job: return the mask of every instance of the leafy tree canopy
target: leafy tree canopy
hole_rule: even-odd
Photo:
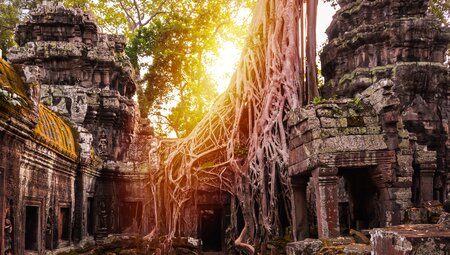
[[[171,0],[99,0],[95,1],[83,0],[64,0],[64,5],[68,7],[74,7],[92,11],[97,18],[100,27],[107,33],[125,34],[129,42],[126,50],[138,72],[141,67],[139,64],[142,59],[147,60],[147,68],[141,70],[143,79],[138,90],[138,98],[143,116],[149,116],[161,135],[173,132],[179,137],[185,136],[192,129],[208,110],[210,105],[217,95],[215,82],[209,75],[206,68],[214,58],[220,43],[226,40],[239,40],[243,43],[246,29],[243,22],[237,21],[236,16],[240,8],[251,8],[256,0],[183,0],[179,1]],[[23,19],[28,10],[37,6],[43,0],[0,0],[0,14],[4,22],[0,31],[0,38],[1,48],[5,50],[13,45],[13,31],[16,24]]]
[[[2,21],[0,24],[0,48],[4,53],[9,48],[14,45],[14,29],[16,25],[20,19],[21,1],[17,0],[12,1],[4,0],[0,0],[0,20]]]
[[[234,0],[223,1],[217,0],[201,0],[195,2],[187,1],[183,4],[171,5],[171,12],[162,15],[154,20],[147,26],[140,28],[131,39],[129,47],[127,51],[136,66],[138,57],[150,57],[152,62],[144,76],[142,88],[139,92],[139,98],[142,114],[151,116],[161,126],[159,131],[164,132],[164,128],[174,131],[179,138],[188,134],[199,120],[204,116],[213,100],[217,95],[215,82],[209,75],[206,68],[211,62],[222,40],[239,37],[244,38],[242,26],[237,26],[232,16],[244,5],[249,4]],[[174,102],[178,102],[174,105],[167,105],[167,102]]]
[[[214,59],[221,42],[225,40],[239,41],[242,45],[246,32],[245,24],[237,21],[236,16],[240,8],[252,8],[256,0],[154,0],[150,1],[124,0],[115,0],[111,1],[99,0],[98,3],[82,3],[82,7],[88,7],[95,12],[99,20],[99,24],[111,33],[123,33],[128,37],[129,41],[126,51],[136,69],[140,71],[142,79],[138,90],[138,99],[142,115],[150,117],[157,132],[163,136],[171,133],[179,137],[185,137],[203,117],[217,95],[215,80],[209,75],[206,68]],[[74,4],[80,0],[65,0]]]

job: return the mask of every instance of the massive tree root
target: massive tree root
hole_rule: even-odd
[[[184,207],[193,197],[196,190],[212,188],[227,192],[232,195],[232,216],[231,229],[238,231],[236,215],[240,208],[245,224],[239,235],[235,237],[235,247],[248,254],[253,254],[257,251],[264,251],[266,242],[285,233],[280,217],[286,218],[290,223],[292,193],[287,172],[288,152],[286,122],[287,114],[290,110],[306,104],[317,94],[315,70],[315,23],[317,0],[261,0],[257,3],[246,46],[242,54],[240,62],[227,90],[216,102],[208,114],[186,138],[172,141],[162,141],[160,153],[162,160],[160,169],[152,173],[150,186],[154,199],[156,227],[151,236],[164,236],[165,247],[169,247],[172,239],[178,234]],[[306,51],[304,46],[307,32]]]

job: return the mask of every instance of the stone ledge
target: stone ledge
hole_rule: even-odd
[[[408,254],[423,254],[444,255],[450,253],[450,228],[442,224],[431,225],[429,224],[422,224],[418,225],[404,225],[386,228],[381,228],[370,230],[373,247],[372,254],[376,255],[393,254],[405,255]]]

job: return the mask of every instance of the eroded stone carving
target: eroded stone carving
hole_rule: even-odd
[[[7,105],[0,104],[2,116],[0,120],[0,155],[8,155],[7,159],[0,158],[0,165],[8,166],[5,179],[12,180],[5,186],[13,191],[5,195],[5,199],[13,199],[20,219],[14,219],[19,229],[12,234],[12,254],[23,254],[25,249],[38,253],[93,237],[102,238],[111,233],[117,233],[126,228],[118,206],[128,200],[141,204],[149,199],[148,191],[143,188],[148,180],[149,140],[154,136],[148,121],[140,118],[136,102],[132,99],[136,91],[135,75],[131,63],[124,53],[125,41],[124,36],[101,34],[92,15],[79,9],[66,8],[62,5],[45,1],[43,5],[30,12],[30,19],[17,27],[16,38],[18,46],[10,49],[7,55],[15,70],[1,60],[1,74],[7,67],[9,89],[24,101],[17,110]],[[141,219],[148,216],[150,208],[139,206],[139,228],[133,228],[144,233],[149,230],[151,221]],[[0,202],[3,202],[2,184],[0,183]],[[1,226],[6,222],[2,213]],[[0,245],[0,252],[5,252],[4,247]],[[28,223],[18,222],[26,218]],[[37,225],[30,222],[42,222]],[[33,235],[39,232],[39,238]]]
[[[339,1],[341,8],[336,14],[327,32],[329,39],[321,55],[322,71],[326,81],[321,93],[324,98],[320,102],[293,111],[289,123],[291,130],[289,171],[292,177],[295,201],[300,201],[295,207],[296,217],[303,219],[303,215],[309,211],[308,192],[303,191],[310,182],[315,188],[315,219],[311,221],[295,220],[294,231],[299,239],[305,238],[305,229],[322,238],[346,235],[350,229],[363,229],[396,225],[409,222],[422,223],[431,222],[426,205],[434,200],[443,202],[448,195],[448,146],[449,132],[448,67],[443,63],[450,38],[449,28],[440,25],[436,18],[427,14],[428,1],[419,0],[415,1],[358,0],[354,1]],[[375,254],[383,254],[383,244],[392,240],[387,236],[392,234],[404,238],[402,228],[372,231]],[[406,242],[390,249],[420,249],[432,243],[437,236],[430,237],[428,244],[415,240],[408,246]],[[445,240],[442,247],[448,244],[448,228],[443,236]],[[429,226],[429,232],[438,231],[439,227]],[[435,245],[429,251],[437,251]]]

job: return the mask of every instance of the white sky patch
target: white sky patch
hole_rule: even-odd
[[[249,23],[250,20],[252,16],[251,17],[252,10],[248,8],[240,8],[238,11],[237,15],[233,18],[236,23],[241,24],[245,23]]]
[[[240,57],[241,51],[233,42],[228,41],[223,43],[221,47],[218,51],[218,59],[210,65],[207,69],[212,78],[218,83],[217,88],[216,88],[219,93],[223,93],[227,88],[231,77],[236,68],[236,66]]]
[[[153,64],[153,57],[151,56],[142,56],[138,57],[138,62],[140,70],[140,78],[143,79],[145,74],[148,72],[149,66]]]
[[[325,33],[326,30],[330,24],[332,20],[332,18],[336,11],[331,5],[330,3],[324,3],[323,1],[319,1],[318,7],[317,20],[316,34],[317,36],[317,49],[320,50],[320,46],[327,40],[327,36]]]

